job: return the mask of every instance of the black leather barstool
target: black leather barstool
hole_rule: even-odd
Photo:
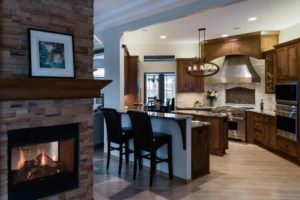
[[[133,179],[136,180],[137,163],[138,159],[146,158],[150,160],[150,181],[149,185],[152,186],[153,180],[153,175],[156,170],[156,164],[162,162],[168,162],[169,174],[169,179],[173,179],[172,151],[172,136],[168,134],[157,132],[153,132],[150,118],[148,114],[144,112],[134,111],[127,111],[128,114],[131,120],[133,132],[134,132],[134,153],[135,151],[134,158],[134,174]],[[169,145],[168,146],[168,158],[164,159],[160,158],[156,156],[156,151],[165,144]],[[144,155],[141,153],[145,151],[150,153]]]
[[[103,112],[106,123],[107,129],[107,164],[106,168],[108,169],[109,167],[110,159],[110,155],[112,150],[118,150],[119,152],[119,169],[118,173],[120,174],[121,173],[122,165],[122,158],[124,154],[126,157],[126,164],[130,163],[129,162],[129,154],[135,152],[129,149],[129,140],[133,138],[133,132],[131,128],[132,127],[122,127],[121,122],[121,116],[115,109],[107,108],[101,108],[102,113]],[[111,142],[118,144],[119,144],[119,147],[113,147],[111,146]],[[125,148],[125,152],[123,154],[123,148]]]

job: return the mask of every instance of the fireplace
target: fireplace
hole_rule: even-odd
[[[8,131],[8,199],[35,199],[54,194],[75,188],[78,188],[79,184],[78,154],[79,124],[68,124],[56,126],[33,128],[14,130]]]

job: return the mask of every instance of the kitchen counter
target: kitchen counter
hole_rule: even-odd
[[[173,112],[175,113],[189,115],[193,116],[192,120],[196,120],[208,122],[210,123],[209,130],[210,149],[210,153],[214,154],[215,155],[222,156],[226,153],[225,152],[228,147],[228,115],[225,113],[214,113],[209,111],[183,110],[178,110]]]
[[[201,116],[210,117],[225,118],[229,116],[225,113],[217,113],[216,111],[216,113],[208,111],[203,111],[197,110],[199,111],[193,110],[177,110],[172,112],[174,113],[188,115],[194,115]]]
[[[154,132],[161,132],[172,136],[173,167],[173,175],[187,182],[201,174],[201,175],[209,173],[209,150],[202,150],[209,147],[210,127],[210,123],[204,122],[200,120],[196,122],[192,120],[193,115],[188,115],[172,113],[147,112],[150,116],[152,128]],[[140,110],[131,108],[124,110],[120,110],[122,122],[122,126],[127,127],[131,127],[131,122],[126,110],[131,110],[142,111]],[[167,148],[165,146],[157,150],[157,155],[161,157],[167,157]],[[157,171],[168,173],[167,165],[160,163],[157,166]],[[192,165],[192,156],[198,156],[197,161],[199,165],[195,164]],[[150,167],[150,162],[147,160],[143,160],[143,165]],[[133,148],[133,142],[131,141],[129,145],[132,150]],[[196,154],[191,151],[200,151],[201,153]],[[114,156],[119,157],[117,153],[112,152]],[[133,156],[130,156],[130,160],[133,161]],[[193,141],[192,142],[192,138],[198,138]]]
[[[210,123],[208,122],[199,121],[195,120],[196,121],[192,120],[192,128],[198,128],[208,126],[210,126]]]
[[[176,107],[176,110],[200,110],[205,111],[209,111],[214,107],[206,106],[201,106],[197,107]]]
[[[126,114],[128,110],[136,111],[147,112],[150,117],[154,117],[165,118],[177,120],[184,120],[189,118],[193,118],[192,117],[191,115],[187,115],[183,113],[182,114],[176,113],[165,113],[159,112],[147,111],[135,109],[126,109],[122,110],[119,110],[119,113]]]
[[[248,109],[250,110],[246,110],[246,112],[253,112],[261,114],[263,114],[275,117],[275,112],[272,110],[265,110],[261,111],[260,109]]]

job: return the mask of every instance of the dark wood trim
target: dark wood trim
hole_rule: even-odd
[[[183,149],[186,150],[186,119],[182,119],[184,120],[177,120],[179,126],[181,131],[182,141]]]
[[[273,46],[276,48],[278,48],[283,47],[288,45],[293,44],[300,42],[300,38],[299,38],[285,42],[275,45]]]
[[[26,78],[22,79],[0,79],[0,101],[11,100],[21,100],[44,99],[57,99],[80,98],[92,98],[100,96],[100,90],[113,81],[109,80],[97,80],[75,79],[61,79],[39,78]]]
[[[130,54],[129,51],[127,47],[127,45],[123,44],[122,45],[123,50],[124,49],[126,56],[128,56],[129,58]]]
[[[260,37],[274,35],[278,35],[280,31],[269,31],[265,34],[260,34],[263,32],[259,31],[256,31],[258,32],[254,32],[243,34],[235,35],[227,37],[221,38],[212,39],[208,40],[205,41],[205,44],[213,43],[218,42],[224,42],[235,41],[246,38],[260,36]]]

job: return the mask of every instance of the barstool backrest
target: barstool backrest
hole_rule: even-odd
[[[101,108],[100,110],[103,112],[106,123],[107,129],[107,137],[108,141],[119,143],[121,142],[122,133],[121,118],[120,114],[114,109],[108,108]]]
[[[137,149],[150,151],[152,149],[153,137],[153,132],[151,122],[149,115],[145,112],[137,111],[127,111],[131,121],[132,127],[134,134],[134,142],[135,146]]]

